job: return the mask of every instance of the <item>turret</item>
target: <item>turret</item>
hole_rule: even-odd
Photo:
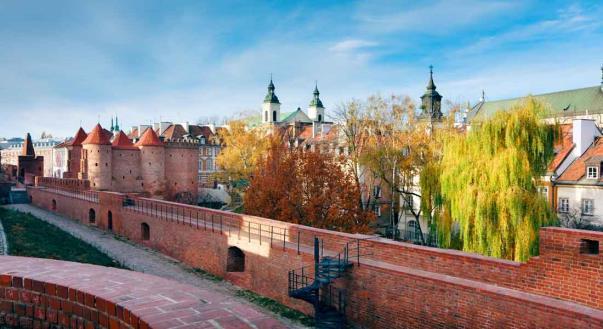
[[[324,120],[324,114],[325,110],[321,100],[320,100],[319,96],[320,94],[317,88],[317,84],[316,83],[315,88],[313,94],[313,98],[309,105],[308,112],[308,117],[313,121],[319,122],[323,122]]]
[[[139,141],[134,145],[140,149],[140,171],[142,178],[142,186],[143,190],[151,194],[151,196],[160,196],[164,195],[165,189],[165,146],[159,139],[153,128],[146,128]]]
[[[263,103],[262,108],[262,123],[270,123],[274,124],[280,121],[280,103],[275,93],[275,87],[271,78],[270,82],[268,86],[268,91]]]
[[[83,152],[82,161],[82,178],[87,178],[90,182],[91,188],[98,190],[107,190],[111,189],[112,179],[112,160],[111,143],[108,134],[106,134],[100,124],[97,124],[82,143]]]

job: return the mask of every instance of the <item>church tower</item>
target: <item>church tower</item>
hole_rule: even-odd
[[[324,115],[325,109],[319,97],[319,92],[316,84],[315,87],[313,94],[313,98],[309,105],[308,112],[308,116],[311,120],[319,122],[324,122]]]
[[[422,103],[421,107],[422,111],[422,116],[425,118],[429,118],[432,120],[440,120],[443,115],[441,111],[441,102],[442,96],[436,91],[436,87],[433,80],[433,66],[430,66],[430,78],[427,86],[426,91],[423,96],[421,96]]]
[[[274,94],[275,87],[271,78],[270,82],[268,86],[268,92],[264,100],[262,107],[262,123],[269,123],[274,124],[280,121],[280,103],[275,93]]]

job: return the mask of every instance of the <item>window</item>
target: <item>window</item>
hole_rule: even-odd
[[[146,223],[142,223],[141,226],[141,236],[142,240],[149,240],[150,238],[150,228],[148,224]]]
[[[112,231],[113,229],[113,219],[112,212],[110,211],[108,211],[108,216],[107,216],[108,218],[107,227],[109,231]]]
[[[414,209],[414,204],[413,195],[409,194],[405,194],[404,197],[404,201],[405,205],[404,206],[406,210],[413,211]]]
[[[558,212],[563,213],[568,213],[569,211],[569,199],[567,198],[559,198],[558,208]]]
[[[582,214],[585,215],[593,215],[594,211],[594,200],[592,199],[582,199]]]
[[[273,116],[272,121],[275,122],[277,121],[277,113],[278,112],[274,111],[273,110],[272,115],[273,113],[272,118]]]
[[[268,122],[268,113],[266,110],[264,113],[264,121],[267,122]]]
[[[242,250],[236,247],[228,247],[227,263],[227,267],[226,272],[244,272],[245,264],[245,255]]]
[[[599,254],[599,241],[595,240],[582,239],[580,242],[580,253],[583,254]]]
[[[95,210],[91,208],[89,210],[89,223],[94,224],[95,222]]]
[[[322,122],[322,115],[319,114],[318,117],[318,121],[321,122]]]
[[[375,205],[374,208],[374,212],[377,217],[381,217],[381,206],[379,205]]]
[[[376,198],[380,198],[382,196],[381,191],[381,187],[379,186],[374,186],[373,192],[373,196]]]
[[[597,179],[598,177],[598,167],[593,166],[589,166],[588,168],[587,166],[587,179]]]

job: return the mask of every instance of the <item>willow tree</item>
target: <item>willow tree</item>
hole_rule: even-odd
[[[500,111],[491,119],[474,124],[467,135],[453,137],[445,145],[440,167],[440,183],[442,203],[438,216],[438,230],[445,247],[454,244],[456,238],[463,250],[501,258],[523,261],[538,252],[538,228],[556,223],[556,217],[544,199],[537,192],[537,180],[545,173],[547,165],[553,156],[553,145],[556,129],[540,120],[545,111],[545,106],[531,97],[514,106],[509,112]]]

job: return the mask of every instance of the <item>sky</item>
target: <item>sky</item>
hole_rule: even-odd
[[[364,99],[372,94],[409,96],[418,101],[427,83],[430,65],[434,65],[434,81],[444,99],[454,103],[477,102],[483,89],[490,100],[598,85],[601,81],[603,56],[603,1],[475,1],[471,0],[411,1],[187,1],[111,1],[46,1],[0,0],[0,137],[22,136],[29,131],[35,137],[46,131],[57,137],[71,137],[81,124],[88,131],[98,122],[108,127],[112,115],[118,115],[122,129],[152,121],[194,122],[259,111],[272,74],[283,112],[308,107],[316,80],[328,114],[344,102],[354,99]]]

